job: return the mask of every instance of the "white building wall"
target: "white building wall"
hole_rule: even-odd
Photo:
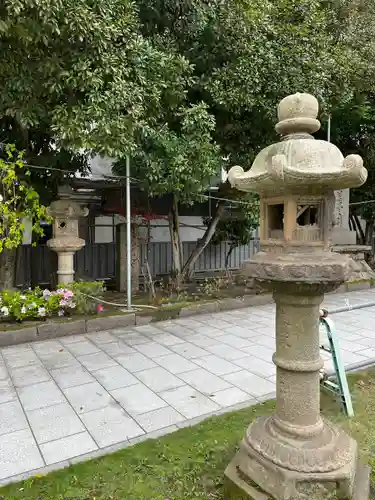
[[[125,218],[116,214],[114,217],[110,216],[100,216],[95,218],[95,229],[94,233],[95,243],[109,243],[113,241],[113,231],[112,224],[117,225],[117,224],[127,222]],[[180,234],[182,242],[188,242],[195,241],[203,236],[205,229],[203,222],[202,217],[192,216],[180,216]],[[151,242],[169,242],[170,238],[168,220],[163,218],[161,219],[155,219],[151,221]],[[142,226],[139,229],[139,237],[142,239],[146,239],[147,235],[147,228]]]
[[[29,219],[23,219],[22,221],[25,227],[23,235],[23,240],[22,244],[26,245],[30,245],[32,242],[32,221]]]
[[[94,240],[95,243],[111,243],[113,240],[113,220],[112,216],[98,216],[100,217],[95,217],[95,221]]]
[[[202,217],[198,216],[179,216],[180,226],[180,237],[182,242],[190,242],[195,241],[201,238],[205,232],[205,228]],[[151,221],[151,242],[170,242],[169,224],[167,219],[162,219],[160,220],[155,220]]]

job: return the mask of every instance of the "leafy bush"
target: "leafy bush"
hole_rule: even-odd
[[[98,311],[98,304],[100,304],[99,300],[92,299],[92,297],[99,299],[102,295],[104,290],[104,286],[103,282],[98,282],[95,281],[91,282],[79,282],[73,283],[70,287],[74,294],[78,314],[93,314]]]
[[[197,292],[205,296],[214,297],[218,297],[221,289],[227,288],[230,284],[229,278],[225,277],[215,277],[211,278],[206,278],[203,283],[201,283],[197,288]]]
[[[59,286],[57,290],[51,291],[47,289],[43,290],[38,287],[33,290],[28,290],[23,292],[6,290],[0,292],[0,320],[16,321],[20,322],[27,319],[32,320],[42,320],[48,317],[57,316],[68,316],[72,314],[92,314],[99,310],[97,301],[89,297],[99,298],[104,290],[102,282],[80,282],[65,286]]]

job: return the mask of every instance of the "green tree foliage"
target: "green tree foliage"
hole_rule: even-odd
[[[177,239],[179,202],[193,203],[206,188],[226,157],[227,164],[250,165],[257,151],[274,140],[275,103],[290,92],[309,91],[317,95],[326,109],[350,102],[358,82],[369,82],[374,74],[372,36],[365,21],[372,8],[369,0],[343,0],[338,2],[317,0],[237,0],[135,0],[73,0],[36,2],[32,0],[5,0],[0,7],[0,55],[1,69],[0,118],[10,120],[13,130],[20,130],[32,156],[41,160],[43,149],[47,163],[55,150],[62,154],[57,163],[75,162],[85,169],[85,159],[70,153],[81,148],[121,159],[129,152],[134,160],[134,176],[140,179],[142,187],[154,195],[170,192],[174,194],[171,209],[171,232],[174,248],[180,247]],[[219,203],[212,221],[218,222],[223,204]],[[46,172],[44,184],[53,183],[52,174]],[[182,262],[181,255],[175,269],[180,273]],[[213,234],[214,224],[209,224],[207,236]],[[200,251],[210,238],[204,237]],[[193,266],[198,253],[187,264]],[[33,139],[33,130],[37,130],[38,139]],[[362,83],[363,93],[369,89]],[[123,173],[120,161],[118,169]]]
[[[358,77],[357,57],[354,57],[353,40],[343,36],[343,30],[348,31],[342,3],[324,2],[317,0],[283,0],[276,2],[269,0],[237,0],[230,2],[219,0],[206,1],[198,0],[181,1],[171,0],[138,0],[144,35],[151,38],[156,45],[171,46],[194,65],[194,85],[189,88],[189,96],[192,102],[206,102],[216,121],[214,137],[220,146],[223,155],[229,158],[230,163],[250,164],[259,150],[276,139],[274,128],[276,103],[286,95],[298,91],[306,91],[315,94],[325,106],[351,99],[353,79]]]
[[[167,117],[158,125],[144,127],[139,137],[139,147],[132,158],[132,174],[139,179],[139,186],[148,191],[150,196],[158,196],[173,193],[177,202],[189,205],[196,201],[201,201],[199,195],[209,187],[213,177],[223,163],[219,155],[221,149],[212,141],[212,133],[215,128],[215,120],[207,111],[207,106],[203,103],[190,106],[186,101],[181,103],[173,115],[173,124],[167,121]],[[123,167],[116,170],[123,172]]]
[[[87,157],[75,152],[81,149],[106,154],[114,158],[122,157],[126,153],[137,154],[140,145],[150,142],[160,148],[173,149],[175,127],[168,124],[167,131],[163,129],[167,103],[170,117],[181,112],[185,117],[175,119],[178,128],[181,120],[182,134],[189,135],[189,121],[194,121],[200,128],[210,130],[212,118],[203,126],[198,124],[200,115],[205,119],[204,107],[191,105],[191,115],[184,108],[186,89],[192,85],[192,66],[182,55],[161,46],[155,47],[151,40],[142,36],[134,3],[129,0],[73,0],[38,2],[31,0],[5,0],[0,7],[0,61],[2,69],[0,77],[0,117],[4,122],[4,140],[16,131],[18,148],[26,150],[26,160],[32,164],[48,165],[51,169],[44,172],[33,170],[33,180],[43,194],[55,193],[57,184],[67,177],[52,168],[63,168],[72,172],[85,170]],[[201,148],[182,146],[184,156],[200,154],[204,141],[200,137]]]
[[[21,151],[23,159],[29,170],[29,181],[38,193],[43,204],[48,205],[56,198],[59,186],[73,177],[78,172],[84,174],[88,172],[88,165],[89,153],[86,151],[77,151],[59,144],[51,130],[51,123],[40,122],[34,127],[26,128],[22,128],[14,118],[10,117],[4,117],[0,122],[0,142],[3,144],[13,144],[17,151]],[[0,157],[6,160],[7,156],[6,152],[4,148]]]
[[[0,253],[5,249],[13,249],[18,247],[22,243],[25,218],[33,221],[32,231],[42,236],[43,232],[41,222],[50,220],[46,212],[46,207],[40,203],[39,196],[35,189],[30,185],[29,180],[30,173],[24,165],[22,154],[14,154],[15,150],[14,146],[7,146],[6,151],[7,161],[0,159],[0,174],[1,184],[0,193],[1,197],[0,208]]]
[[[365,51],[358,52],[359,23],[361,36],[370,40],[363,17],[366,13],[352,1],[326,2],[319,0],[237,0],[230,2],[219,0],[204,1],[200,0],[179,1],[173,0],[137,0],[143,35],[159,48],[165,48],[184,57],[193,67],[192,78],[186,90],[188,101],[193,105],[205,103],[207,113],[215,118],[215,127],[212,131],[212,137],[220,149],[220,157],[226,159],[228,165],[239,163],[245,167],[250,166],[256,154],[265,146],[277,140],[274,129],[277,102],[287,94],[299,91],[311,92],[318,97],[324,110],[328,112],[338,104],[347,105],[353,99],[353,88],[366,76]],[[218,202],[216,211],[207,227],[206,235],[199,241],[193,256],[188,257],[185,267],[191,268],[215,232],[216,227],[224,213],[223,203]],[[145,153],[160,172],[170,173],[170,162],[159,148],[151,148]],[[174,175],[170,189],[175,193],[180,186]],[[190,165],[192,176],[200,168]],[[166,110],[166,121],[174,128]],[[190,189],[187,195],[194,196]],[[199,184],[201,190],[205,185]]]
[[[45,206],[40,203],[39,195],[31,185],[30,180],[30,171],[25,167],[22,153],[16,153],[14,145],[5,147],[5,159],[0,159],[0,289],[9,288],[13,286],[15,263],[15,249],[22,244],[24,231],[24,226],[25,220],[32,220],[32,230],[35,234],[43,235],[43,230],[41,226],[41,222],[51,220],[47,214]]]
[[[225,213],[218,223],[211,241],[214,245],[218,245],[226,241],[229,245],[229,249],[226,256],[225,265],[228,269],[229,259],[235,247],[247,245],[252,238],[254,231],[259,226],[259,200],[258,196],[246,193],[241,198],[235,206],[229,212]],[[207,226],[210,221],[207,217],[203,221]]]
[[[345,40],[351,46],[353,57],[352,64],[356,71],[356,76],[353,86],[354,91],[352,97],[348,102],[340,103],[332,109],[332,139],[345,154],[358,153],[363,157],[365,165],[369,173],[367,182],[359,188],[351,190],[351,202],[357,204],[352,206],[350,219],[353,229],[357,230],[359,243],[372,245],[375,213],[375,204],[370,202],[375,199],[375,90],[374,86],[375,78],[375,4],[370,0],[346,0],[341,10],[344,26]],[[366,220],[366,227],[364,232],[359,223],[359,216]]]
[[[39,2],[31,0],[5,0],[1,7],[0,38],[0,61],[2,69],[0,80],[2,91],[0,97],[0,116],[9,116],[15,119],[20,126],[27,129],[42,123],[51,123],[51,129],[59,140],[75,148],[91,149],[116,157],[135,148],[134,135],[144,124],[146,118],[158,116],[165,94],[172,101],[184,92],[190,69],[188,61],[179,55],[155,48],[140,35],[137,15],[133,2],[126,0],[108,0],[104,1],[74,0]]]
[[[350,101],[341,106],[337,106],[332,112],[331,121],[332,125],[331,130],[331,139],[340,149],[345,156],[354,153],[359,154],[363,157],[365,165],[368,171],[368,178],[366,183],[359,188],[351,190],[350,202],[359,204],[351,207],[351,215],[350,220],[359,237],[359,242],[363,244],[372,244],[373,231],[375,212],[375,203],[370,202],[375,199],[375,95],[371,93],[359,93]],[[359,223],[359,216],[363,218],[366,222],[366,229],[363,231]]]

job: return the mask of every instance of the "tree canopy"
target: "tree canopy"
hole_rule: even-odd
[[[167,93],[171,102],[183,93],[191,71],[188,61],[180,55],[154,48],[150,42],[141,35],[136,11],[133,2],[128,0],[108,0],[104,1],[74,0],[35,2],[31,0],[6,0],[1,6],[0,39],[0,61],[2,69],[0,80],[2,91],[0,98],[0,116],[13,116],[24,129],[47,121],[59,140],[75,148],[93,149],[116,157],[134,148],[134,134],[143,124],[146,117],[155,117],[159,114],[163,96]]]
[[[338,102],[346,102],[351,99],[355,84],[360,81],[366,65],[360,65],[356,53],[359,38],[354,38],[353,19],[353,6],[349,14],[344,8],[348,2],[323,2],[319,0],[283,0],[276,2],[269,0],[237,0],[233,2],[192,0],[181,2],[173,0],[138,0],[143,34],[157,46],[171,46],[194,66],[194,84],[189,89],[189,97],[192,102],[204,101],[216,120],[214,138],[220,146],[222,154],[229,157],[229,163],[249,164],[260,149],[276,139],[274,131],[276,103],[290,93],[301,91],[311,92],[318,97],[323,107],[328,109]]]
[[[346,112],[362,95],[371,107],[375,67],[374,6],[370,0],[233,0],[51,0],[40,2],[32,0],[5,0],[0,7],[0,53],[1,71],[0,117],[4,134],[20,136],[18,148],[27,150],[27,161],[65,167],[71,171],[87,169],[87,153],[93,151],[118,159],[117,171],[123,173],[122,160],[126,154],[132,155],[132,175],[138,179],[139,185],[153,195],[173,194],[174,232],[176,232],[178,202],[194,203],[211,184],[223,165],[238,163],[248,167],[258,151],[277,139],[274,131],[276,103],[286,95],[298,91],[310,92],[317,96],[325,113]],[[48,189],[63,177],[46,172],[43,177],[35,172],[34,183],[41,179]],[[209,234],[213,234],[213,225],[209,223]]]

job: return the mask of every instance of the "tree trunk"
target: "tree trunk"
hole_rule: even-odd
[[[138,228],[136,224],[132,224],[131,227],[131,272],[132,288],[132,292],[136,293],[139,292],[139,280],[140,268],[139,249],[138,232]]]
[[[373,247],[373,238],[374,226],[374,222],[371,220],[366,220],[365,233],[365,245],[367,245]]]
[[[173,200],[171,208],[169,215],[169,226],[171,242],[172,250],[172,269],[173,277],[176,281],[177,288],[179,287],[181,279],[182,264],[181,247],[181,242],[180,238],[179,225],[178,204],[175,196],[173,196]]]
[[[4,249],[0,254],[0,290],[10,290],[14,288],[15,281],[16,261],[16,249]]]
[[[360,223],[358,215],[354,213],[353,216],[353,220],[356,227],[357,236],[360,245],[364,245],[365,243],[365,235],[363,231],[362,227]]]
[[[365,233],[365,245],[372,247],[370,248],[372,249],[370,253],[366,253],[365,255],[365,259],[367,263],[368,264],[372,267],[373,267],[374,257],[374,240],[373,242],[374,234],[374,221],[372,220],[366,220]]]
[[[235,248],[234,246],[231,246],[228,252],[227,253],[225,260],[225,268],[228,273],[229,261],[230,257],[232,253]]]
[[[219,201],[216,206],[216,210],[202,238],[198,240],[197,244],[195,248],[187,260],[183,268],[183,277],[186,278],[190,277],[193,271],[194,266],[196,262],[200,256],[211,240],[215,232],[217,225],[221,218],[224,213],[225,201]]]

